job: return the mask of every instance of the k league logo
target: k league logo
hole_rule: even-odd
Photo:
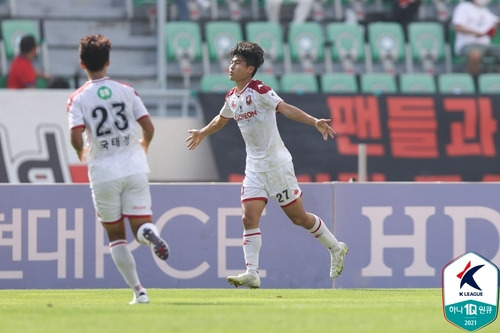
[[[468,296],[469,294],[472,296],[482,296],[482,290],[478,285],[474,278],[474,274],[481,268],[485,266],[483,265],[485,264],[476,266],[471,269],[470,270],[471,264],[470,260],[469,262],[463,271],[456,275],[461,280],[460,284],[460,288],[461,290],[465,283],[466,284],[475,289],[481,291],[481,292],[477,292],[467,293],[467,295],[460,293],[463,296]]]
[[[443,268],[443,309],[445,317],[449,322],[467,331],[475,331],[493,322],[497,318],[498,304],[498,284],[499,272],[497,267],[488,260],[477,254],[470,252],[455,259]]]

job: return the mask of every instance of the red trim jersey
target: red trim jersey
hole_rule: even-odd
[[[146,154],[140,143],[142,136],[141,128],[137,121],[141,118],[150,116],[142,101],[133,88],[129,85],[112,80],[108,77],[96,80],[88,81],[71,95],[67,103],[68,119],[70,129],[81,127],[85,128],[85,141],[89,149],[87,160],[89,172],[89,178],[92,183],[96,184],[140,173],[148,173],[149,169]]]
[[[34,87],[36,80],[36,72],[34,67],[31,61],[22,55],[17,55],[12,62],[10,70],[8,74],[7,83],[7,88],[14,89],[21,89],[29,87]]]
[[[225,103],[220,112],[222,117],[235,119],[245,142],[246,148],[246,169],[255,172],[263,172],[275,169],[292,160],[291,155],[281,139],[276,122],[277,105],[283,101],[272,88],[258,80],[252,79],[241,92],[236,92],[236,87],[231,89],[227,94],[225,99]]]

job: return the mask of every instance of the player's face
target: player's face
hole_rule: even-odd
[[[231,60],[229,68],[229,77],[231,81],[240,82],[247,81],[252,78],[252,74],[254,67],[252,66],[248,66],[242,57],[236,54]]]

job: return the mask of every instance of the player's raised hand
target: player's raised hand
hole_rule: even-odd
[[[187,137],[185,141],[187,142],[187,147],[189,150],[193,150],[194,149],[203,141],[204,137],[198,129],[192,129],[187,131],[191,134],[189,137]]]
[[[334,139],[336,133],[333,129],[329,124],[331,121],[331,119],[318,119],[315,124],[315,126],[322,134],[325,141],[330,137]]]

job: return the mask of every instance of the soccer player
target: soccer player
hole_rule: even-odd
[[[201,129],[191,129],[186,140],[188,149],[193,151],[207,136],[216,132],[226,125],[231,118],[236,120],[246,145],[246,160],[245,177],[241,188],[242,220],[244,229],[243,236],[243,250],[246,267],[246,273],[227,277],[227,281],[234,286],[245,286],[251,288],[260,288],[259,267],[259,254],[262,242],[259,222],[269,196],[274,197],[285,213],[293,223],[306,229],[324,245],[331,252],[331,262],[330,277],[334,279],[340,275],[343,269],[345,256],[348,251],[346,244],[338,241],[321,218],[304,210],[301,191],[294,172],[291,155],[281,139],[276,122],[277,112],[292,120],[313,126],[322,134],[324,140],[334,137],[335,132],[329,125],[330,119],[317,119],[298,108],[283,101],[272,88],[253,78],[257,71],[264,61],[264,51],[258,44],[242,41],[229,51],[230,62],[229,77],[237,85],[227,93],[224,104],[219,114],[207,125]]]
[[[166,260],[169,255],[168,245],[160,236],[157,228],[152,222],[151,198],[148,177],[149,168],[146,153],[154,133],[154,127],[147,110],[142,101],[131,86],[110,79],[107,75],[111,43],[109,39],[101,35],[90,35],[82,38],[79,45],[80,61],[81,66],[87,73],[88,81],[71,95],[67,105],[68,117],[72,145],[81,161],[88,161],[90,185],[94,204],[100,221],[108,234],[110,252],[114,262],[126,282],[134,292],[134,296],[130,304],[150,302],[148,296],[138,277],[135,260],[127,246],[124,218],[128,218],[131,229],[138,242],[150,246],[159,259]]]

